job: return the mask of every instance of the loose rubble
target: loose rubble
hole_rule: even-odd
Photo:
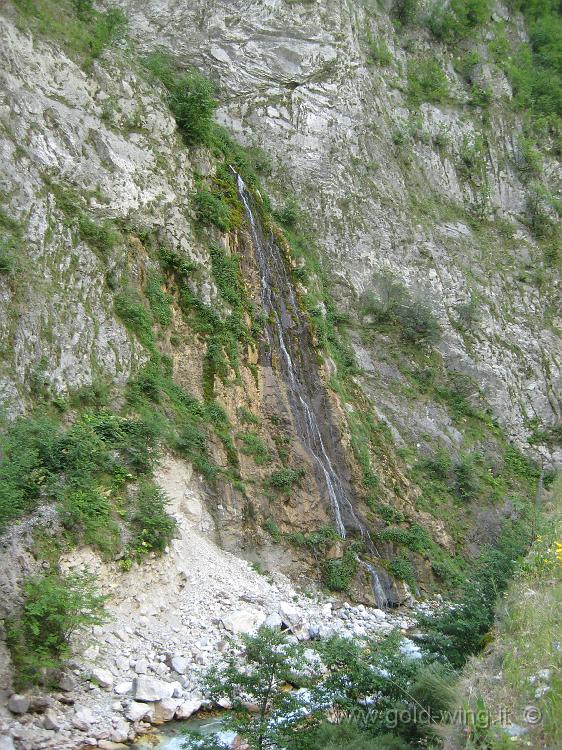
[[[229,647],[229,639],[254,631],[262,624],[281,629],[296,643],[338,634],[344,637],[381,637],[397,628],[406,633],[415,624],[411,613],[387,612],[360,604],[356,606],[319,593],[300,593],[289,579],[278,572],[267,576],[257,573],[248,562],[222,550],[198,532],[177,507],[173,507],[180,532],[163,557],[150,559],[125,573],[115,564],[107,564],[89,550],[77,550],[62,561],[66,570],[92,568],[112,598],[109,605],[110,622],[94,628],[75,643],[75,657],[59,684],[59,691],[47,696],[13,694],[0,714],[0,734],[6,736],[5,748],[20,750],[72,750],[86,746],[111,747],[111,743],[123,743],[148,730],[150,726],[176,719],[187,719],[206,704],[200,688],[201,678],[211,665],[222,658]]]

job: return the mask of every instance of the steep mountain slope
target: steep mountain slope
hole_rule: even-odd
[[[506,520],[529,516],[534,497],[560,458],[560,322],[557,316],[560,171],[552,122],[539,131],[517,107],[497,54],[499,40],[515,48],[525,36],[523,18],[499,4],[463,40],[449,46],[428,32],[426,8],[410,23],[396,21],[396,10],[367,2],[140,2],[120,0],[123,15],[107,4],[17,0],[0,14],[0,230],[0,393],[6,416],[2,441],[0,527],[14,568],[0,578],[6,629],[22,602],[22,579],[39,571],[91,563],[105,574],[107,591],[118,592],[120,618],[129,605],[128,575],[142,588],[157,584],[145,556],[167,553],[175,532],[158,486],[168,492],[180,530],[187,518],[216,566],[223,559],[213,543],[267,571],[287,573],[306,587],[322,587],[369,605],[394,606],[422,594],[448,591],[458,582],[483,544],[496,541]],[[235,563],[244,597],[257,578],[247,565]],[[170,602],[182,589],[172,572],[158,595]],[[215,83],[221,129],[211,122],[214,96],[202,75]],[[3,650],[3,690],[12,691],[8,652]],[[279,591],[264,587],[267,609],[276,607]],[[176,549],[165,560],[173,570]]]

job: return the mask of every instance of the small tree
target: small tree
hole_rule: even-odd
[[[298,648],[290,644],[283,633],[263,626],[255,636],[243,636],[243,653],[232,656],[223,668],[212,668],[207,677],[207,688],[210,695],[215,701],[227,699],[232,705],[232,712],[225,717],[225,728],[238,732],[253,750],[264,750],[275,747],[283,726],[283,717],[289,716],[298,703],[284,688],[287,683],[293,680],[297,667]],[[203,748],[221,748],[220,743],[208,740],[198,743]],[[193,743],[185,746],[192,747]]]
[[[60,668],[71,653],[70,639],[77,630],[86,626],[103,623],[106,619],[104,607],[107,598],[98,593],[94,576],[86,572],[78,575],[61,576],[53,573],[43,576],[27,579],[23,585],[23,607],[20,615],[8,623],[7,640],[16,672],[16,687],[24,687],[40,681],[45,670],[51,668]]]

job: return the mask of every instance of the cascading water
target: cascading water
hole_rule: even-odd
[[[266,334],[268,346],[261,349],[262,365],[273,367],[273,353],[278,352],[279,368],[285,384],[292,419],[295,429],[312,460],[319,489],[328,499],[338,533],[344,538],[350,528],[358,530],[372,553],[376,551],[367,529],[356,514],[350,499],[351,491],[341,476],[346,473],[344,453],[337,443],[337,430],[333,422],[324,387],[319,375],[307,323],[298,306],[293,288],[280,249],[271,232],[265,237],[261,222],[256,216],[252,207],[252,199],[242,178],[236,173],[238,190],[249,224],[260,277],[262,306],[267,317]],[[377,605],[387,607],[388,599],[375,566],[360,562],[368,568]],[[335,468],[340,465],[340,474]]]
[[[321,397],[320,384],[316,384],[319,391],[315,394],[310,393],[310,371],[307,378],[302,377],[293,350],[293,342],[289,333],[290,328],[296,328],[301,346],[298,359],[302,359],[306,324],[302,319],[284,263],[273,237],[264,238],[251,206],[251,199],[241,176],[237,175],[239,193],[247,215],[260,274],[262,303],[269,322],[265,328],[269,346],[266,355],[270,360],[272,352],[278,349],[280,356],[281,370],[286,384],[292,416],[302,441],[312,458],[326,490],[338,533],[345,538],[346,534],[345,513],[354,521],[357,526],[361,527],[340,478],[335,469],[320,430],[319,421],[312,402],[312,396]]]

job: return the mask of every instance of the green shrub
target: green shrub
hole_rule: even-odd
[[[242,444],[241,451],[243,454],[252,456],[257,465],[263,465],[271,460],[271,456],[266,446],[256,433],[252,432],[247,433],[240,433],[238,437]]]
[[[327,588],[332,591],[347,591],[358,570],[358,564],[355,553],[346,553],[342,558],[336,559],[330,559],[325,562],[323,569],[323,580]]]
[[[237,415],[239,420],[243,424],[259,425],[260,422],[259,417],[245,407],[241,406],[237,408]]]
[[[154,318],[158,324],[164,328],[168,327],[172,321],[172,311],[171,309],[172,297],[164,292],[162,288],[163,280],[153,272],[149,272],[145,293]]]
[[[474,458],[469,456],[463,456],[454,469],[455,479],[455,487],[457,495],[464,500],[471,500],[479,493],[480,487],[480,480],[475,467]]]
[[[411,61],[408,66],[408,96],[410,101],[413,105],[417,106],[423,102],[429,102],[438,103],[446,100],[449,94],[448,81],[447,77],[436,59],[430,58],[419,61]]]
[[[472,654],[478,653],[483,646],[484,640],[494,621],[494,611],[497,598],[505,589],[514,571],[517,558],[522,555],[529,541],[528,520],[521,523],[514,523],[507,525],[496,547],[484,551],[472,569],[472,575],[462,583],[452,607],[447,607],[433,616],[419,618],[420,624],[425,633],[420,639],[427,648],[445,658],[455,667],[461,667]]]
[[[164,85],[168,91],[168,102],[184,141],[190,146],[203,145],[211,145],[214,125],[213,117],[217,106],[217,102],[214,97],[214,87],[207,79],[196,73],[182,75],[178,74],[170,57],[162,52],[157,52],[149,56],[146,61],[147,67]]]
[[[279,543],[281,540],[281,533],[277,524],[273,519],[269,518],[264,521],[263,525],[263,529],[269,534],[276,543]]]
[[[392,15],[401,25],[405,26],[415,22],[419,9],[420,4],[419,0],[394,0],[392,8]]]
[[[14,5],[34,31],[57,41],[72,56],[78,56],[85,68],[89,68],[94,60],[100,56],[105,48],[119,41],[125,34],[127,18],[119,8],[110,8],[105,11],[97,11],[88,0],[15,0]]]
[[[293,229],[298,223],[300,215],[300,210],[295,197],[290,197],[286,202],[282,209],[275,212],[275,217],[282,226],[288,229]]]
[[[430,29],[436,37],[448,43],[452,43],[472,35],[474,31],[488,21],[491,15],[491,0],[449,0],[449,2],[438,0],[432,10],[429,23]]]
[[[196,216],[198,221],[204,226],[214,226],[222,231],[226,232],[231,229],[231,212],[227,203],[218,195],[205,188],[201,188],[197,192],[194,199]]]
[[[508,74],[514,90],[516,103],[522,108],[530,110],[537,118],[545,118],[558,128],[562,114],[562,82],[560,76],[560,61],[562,53],[562,20],[558,3],[554,0],[529,1],[514,0],[513,5],[524,14],[529,34],[530,42],[521,45],[516,55],[512,56],[505,55],[501,61]]]
[[[292,489],[294,485],[298,485],[305,475],[305,470],[301,468],[297,469],[283,468],[273,472],[266,481],[269,486],[278,491],[286,493]]]
[[[18,271],[19,267],[17,250],[18,245],[14,239],[10,237],[0,237],[0,274],[8,276],[12,276]]]
[[[223,300],[233,308],[244,309],[247,305],[247,297],[242,276],[240,270],[238,257],[226,253],[223,247],[213,245],[209,250],[211,259],[211,268],[213,279]]]
[[[23,604],[21,614],[7,622],[7,640],[16,672],[15,683],[18,690],[40,681],[47,669],[60,668],[70,655],[70,639],[77,630],[101,623],[106,619],[104,609],[106,599],[97,592],[94,578],[87,573],[63,577],[53,573],[44,576],[28,579],[23,583]]]
[[[482,179],[484,175],[486,166],[485,161],[485,146],[484,141],[481,135],[477,134],[474,138],[464,135],[459,153],[460,161],[458,168],[459,173],[463,178],[474,182]]]
[[[111,556],[115,554],[119,547],[120,537],[119,529],[112,516],[113,510],[111,500],[102,491],[100,487],[93,486],[86,488],[68,488],[63,492],[60,507],[60,516],[63,527],[69,531],[74,542],[93,546],[105,554]]]
[[[427,304],[419,300],[414,300],[411,304],[402,308],[398,311],[397,318],[401,328],[401,335],[407,341],[413,343],[421,343],[434,344],[440,339],[440,327],[433,313]]]
[[[523,178],[528,179],[538,177],[542,171],[542,158],[540,153],[534,146],[533,142],[529,138],[523,137],[519,139],[516,155],[516,164],[519,171]]]
[[[126,327],[136,335],[141,343],[148,348],[154,348],[154,337],[152,329],[152,318],[150,312],[143,304],[136,290],[131,288],[122,291],[115,295],[114,302],[115,311],[118,316]]]
[[[161,489],[149,480],[140,480],[136,498],[136,509],[131,522],[131,526],[133,533],[130,543],[130,548],[138,558],[149,552],[154,552],[162,554],[173,538],[176,528],[176,520],[166,512],[166,507],[169,501]]]
[[[120,238],[119,232],[111,221],[106,221],[101,224],[97,224],[84,214],[81,214],[78,219],[78,226],[81,238],[92,247],[99,252],[105,258],[113,248]]]
[[[18,253],[21,243],[22,228],[19,222],[9,216],[4,210],[0,208],[0,273],[9,276],[13,275],[19,270],[20,266],[18,259]]]
[[[391,64],[393,60],[392,54],[385,40],[383,39],[375,39],[369,31],[367,38],[368,44],[368,52],[367,63],[374,64],[383,66],[387,66]]]
[[[414,571],[412,565],[409,560],[403,557],[393,557],[390,562],[388,568],[389,572],[396,578],[405,582],[414,593],[417,589]]]
[[[546,188],[538,182],[533,182],[530,187],[527,196],[527,207],[528,223],[533,233],[538,239],[543,240],[558,239],[559,232],[558,227],[558,222],[556,216],[558,207],[552,196]]]

